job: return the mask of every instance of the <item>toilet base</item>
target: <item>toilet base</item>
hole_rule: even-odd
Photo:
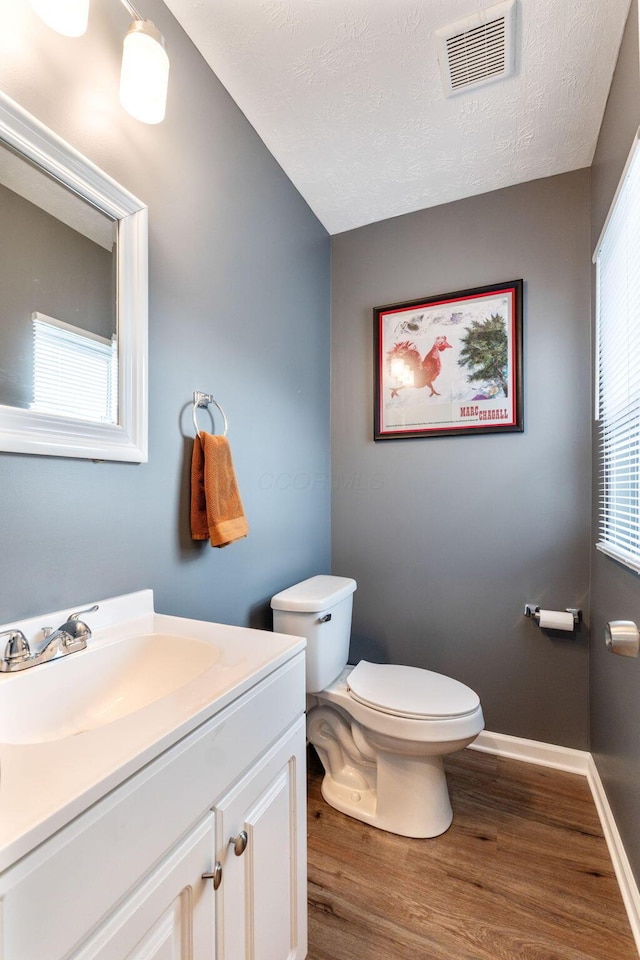
[[[443,834],[451,824],[453,815],[441,756],[415,757],[400,756],[381,752],[377,755],[375,788],[340,784],[326,770],[321,789],[324,800],[339,811],[377,828],[406,837],[417,838],[431,838]]]

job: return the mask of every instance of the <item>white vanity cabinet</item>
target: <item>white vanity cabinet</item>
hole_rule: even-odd
[[[208,869],[214,842],[215,818],[212,812],[168,856],[128,897],[126,903],[107,920],[89,942],[73,953],[73,960],[183,960],[215,957],[215,909],[210,892],[203,889],[202,873]]]
[[[302,960],[306,955],[306,867],[304,654],[298,653],[271,674],[155,758],[0,875],[0,960],[250,960]],[[213,872],[217,861],[223,869],[219,889],[201,875]]]
[[[216,896],[218,956],[230,960],[281,960],[306,956],[306,865],[299,856],[306,832],[306,817],[298,816],[305,807],[305,789],[300,787],[300,773],[305,763],[305,726],[304,720],[268,752],[244,778],[216,805],[216,840],[217,858],[223,869],[222,881]]]

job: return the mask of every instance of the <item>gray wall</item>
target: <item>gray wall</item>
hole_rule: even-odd
[[[590,335],[588,171],[578,171],[396,218],[332,238],[333,303],[332,342],[333,572],[357,579],[351,657],[420,665],[458,678],[479,692],[489,730],[585,749],[588,741],[588,639],[584,625],[575,639],[544,633],[523,617],[524,603],[531,600],[550,608],[585,607],[588,592],[590,499]],[[525,280],[524,317],[525,433],[373,442],[373,306],[520,278]]]
[[[4,186],[0,185],[0,289],[0,404],[27,407],[33,399],[33,335],[32,314],[36,311],[110,339],[116,331],[114,254]]]
[[[0,622],[152,586],[160,611],[239,623],[268,623],[268,600],[273,592],[329,566],[329,242],[327,234],[162,3],[145,0],[141,8],[165,35],[172,64],[167,119],[155,128],[130,119],[118,104],[120,50],[130,20],[120,4],[105,0],[93,3],[88,34],[80,40],[63,39],[41,23],[22,0],[9,0],[2,9],[6,28],[0,64],[0,87],[150,206],[150,456],[146,466],[0,454]],[[227,412],[236,471],[250,526],[249,538],[221,550],[190,540],[188,525],[188,465],[193,431],[189,401],[195,389],[213,392]]]
[[[609,620],[630,619],[640,623],[640,586],[638,575],[594,549],[592,560],[592,632],[590,696],[591,710],[591,747],[636,877],[640,882],[640,834],[637,827],[640,814],[640,657],[636,660],[610,655],[604,646],[604,625]],[[595,247],[640,121],[640,84],[638,38],[638,3],[634,0],[629,17],[592,167],[592,243]],[[594,429],[594,539],[597,531],[598,477],[597,433]]]

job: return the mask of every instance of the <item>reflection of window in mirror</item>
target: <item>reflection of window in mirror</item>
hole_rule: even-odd
[[[0,404],[96,422],[117,423],[117,396],[109,406],[94,400],[102,390],[102,374],[95,373],[94,364],[100,348],[108,353],[110,366],[117,350],[116,331],[116,222],[5,145],[0,145],[0,290]],[[60,386],[54,408],[52,390],[43,391],[43,367],[37,372],[34,366],[34,347],[40,350],[42,364],[44,346],[37,347],[38,336],[44,344],[44,328],[36,335],[32,319],[35,313],[57,318],[49,323],[47,364],[51,375],[51,387],[56,380]],[[85,357],[82,373],[77,364],[81,352]],[[75,352],[70,348],[75,330]],[[53,336],[59,340],[53,353]],[[37,381],[39,394],[32,393]],[[79,403],[84,395],[88,403]],[[65,403],[60,405],[64,393]]]
[[[29,407],[38,412],[98,422],[117,423],[118,377],[118,364],[117,343],[115,336],[110,339],[39,313],[33,314],[33,399]]]
[[[140,463],[147,462],[148,210],[142,202],[0,91],[0,450],[14,453]]]

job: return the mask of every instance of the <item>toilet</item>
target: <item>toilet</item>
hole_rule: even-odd
[[[420,668],[360,661],[356,666],[347,665],[355,580],[325,575],[315,576],[278,593],[271,599],[274,631],[306,638],[307,738],[315,747],[325,770],[321,791],[326,802],[340,811],[373,826],[403,836],[418,838],[435,837],[448,830],[453,818],[442,758],[470,744],[485,726],[479,698],[473,690],[454,679]]]

